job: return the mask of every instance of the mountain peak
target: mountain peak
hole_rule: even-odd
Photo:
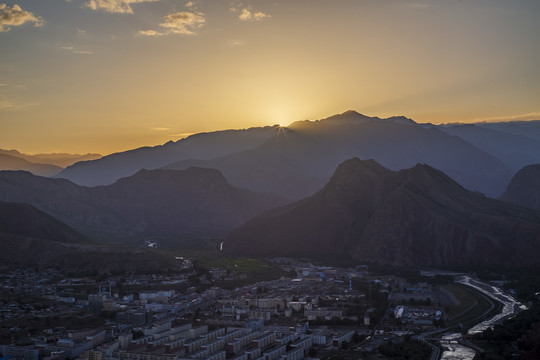
[[[226,251],[246,255],[284,256],[351,257],[360,261],[374,261],[386,263],[414,265],[481,264],[537,264],[539,259],[535,255],[540,247],[536,239],[540,226],[539,213],[510,205],[464,189],[441,172],[427,165],[418,164],[412,168],[396,172],[387,170],[372,160],[351,159],[341,164],[328,184],[319,192],[278,211],[268,212],[240,227],[226,241]]]

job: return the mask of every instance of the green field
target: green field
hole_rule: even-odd
[[[213,284],[219,286],[226,288],[236,287],[259,281],[273,280],[278,279],[282,276],[290,276],[292,275],[284,271],[278,266],[266,260],[260,259],[228,256],[217,250],[219,245],[212,243],[197,248],[193,247],[173,250],[167,249],[156,249],[154,251],[165,257],[173,258],[179,256],[189,259],[195,264],[197,268],[202,268],[206,269],[219,268],[225,269],[233,273],[245,274],[247,276],[242,279],[236,279],[231,281],[217,282]]]

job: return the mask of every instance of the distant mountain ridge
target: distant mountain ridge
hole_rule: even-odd
[[[93,239],[116,242],[133,243],[148,237],[176,237],[179,241],[183,238],[221,235],[233,229],[260,212],[284,204],[285,200],[274,195],[254,193],[249,191],[232,187],[217,170],[192,168],[183,171],[165,170],[142,170],[130,177],[124,178],[109,186],[87,187],[79,186],[65,179],[55,179],[35,176],[27,172],[15,171],[0,171],[0,200],[4,201],[28,203],[64,222]]]
[[[420,124],[402,115],[385,118],[364,115],[352,110],[320,120],[306,120],[293,122],[287,127],[273,126],[235,130],[228,130],[196,134],[180,140],[153,147],[144,147],[106,156],[97,160],[79,162],[63,170],[57,177],[69,179],[78,184],[87,186],[110,185],[120,178],[130,176],[142,169],[185,169],[192,166],[220,169],[232,185],[255,191],[272,192],[291,199],[298,199],[312,194],[321,188],[329,179],[336,165],[351,157],[373,158],[392,170],[408,168],[417,163],[425,163],[442,170],[468,189],[482,192],[489,196],[498,197],[504,191],[514,173],[523,166],[540,162],[540,121],[522,122],[432,125]],[[285,150],[276,148],[285,145]]]
[[[211,160],[182,160],[164,167],[171,169],[183,169],[193,166],[213,168],[219,169],[233,185],[255,191],[272,192],[291,199],[299,199],[312,194],[321,188],[329,180],[336,165],[351,157],[372,158],[391,169],[396,170],[410,167],[419,162],[428,164],[442,170],[465,187],[486,193],[491,196],[498,196],[503,190],[513,174],[513,170],[494,156],[462,139],[435,128],[425,128],[404,117],[395,117],[384,119],[366,116],[353,111],[350,111],[321,120],[296,122],[287,127],[281,128],[275,136],[256,148],[228,155]]]
[[[239,228],[225,241],[224,248],[227,253],[260,256],[307,256],[322,257],[333,256],[388,263],[414,265],[520,264],[538,264],[540,260],[537,255],[540,250],[540,213],[492,199],[465,189],[443,173],[427,165],[417,165],[412,168],[395,172],[382,167],[377,162],[352,159],[340,164],[329,182],[323,189],[312,196],[289,205],[263,213]]]
[[[96,153],[80,154],[58,153],[51,153],[33,154],[33,155],[22,153],[16,150],[8,150],[0,149],[0,154],[8,155],[20,158],[33,163],[54,165],[59,167],[64,168],[75,163],[79,161],[93,160],[102,157],[102,155]]]
[[[121,178],[130,176],[142,169],[150,170],[159,168],[176,161],[184,159],[211,159],[247,149],[254,148],[273,136],[277,133],[278,126],[269,126],[265,127],[258,127],[241,130],[228,130],[195,134],[175,142],[170,141],[165,144],[151,147],[144,147],[108,155],[96,160],[80,162],[66,168],[57,177],[68,179],[80,185],[88,186],[109,185]]]
[[[506,132],[507,127],[495,124],[487,124],[483,123],[475,124],[440,125],[435,127],[451,135],[457,136],[469,142],[479,148],[493,155],[505,163],[515,172],[526,165],[540,163],[540,121],[535,131],[535,126],[528,126],[529,133],[525,132]],[[539,139],[535,139],[537,133]]]
[[[62,168],[52,164],[34,163],[26,160],[26,159],[10,155],[4,153],[0,153],[0,170],[22,170],[31,172],[36,175],[45,176],[53,176],[58,174],[62,169]]]

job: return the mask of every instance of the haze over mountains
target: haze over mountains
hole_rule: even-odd
[[[259,212],[284,204],[284,200],[274,195],[256,193],[232,187],[217,170],[209,169],[192,168],[183,171],[165,170],[142,170],[130,177],[121,179],[112,185],[89,188],[77,185],[68,180],[39,177],[23,171],[0,171],[0,200],[30,204],[66,223],[79,231],[96,240],[129,243],[133,243],[149,237],[176,237],[179,241],[186,238],[222,235],[240,225]]]
[[[515,172],[523,167],[527,165],[540,163],[540,139],[536,139],[540,133],[540,122],[535,126],[529,126],[530,134],[524,134],[505,132],[498,129],[507,129],[501,125],[497,126],[487,126],[487,124],[466,124],[448,125],[437,126],[437,128],[451,135],[457,136],[473,144],[477,147],[495,156],[511,168]]]
[[[477,264],[536,264],[540,262],[537,256],[540,250],[540,212],[508,204],[465,189],[443,173],[427,165],[417,165],[409,169],[393,172],[383,167],[373,160],[366,161],[351,159],[340,165],[330,181],[323,189],[312,196],[287,206],[264,213],[236,230],[225,243],[224,248],[227,252],[244,255],[337,257],[354,258],[360,261],[377,261],[386,263],[416,265]]]
[[[0,149],[0,170],[23,170],[28,171],[36,175],[45,176],[52,176],[56,175],[65,167],[80,161],[93,160],[101,157],[101,154],[85,154],[85,155],[61,153],[41,154],[32,155],[21,153],[15,150],[6,150]]]

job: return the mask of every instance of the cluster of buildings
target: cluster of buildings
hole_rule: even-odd
[[[412,290],[395,282],[368,279],[367,268],[342,269],[299,262],[289,259],[276,259],[282,268],[290,273],[296,272],[296,277],[256,283],[229,291],[209,284],[213,279],[226,280],[232,273],[224,269],[210,269],[209,275],[192,284],[188,282],[189,272],[177,276],[157,275],[134,275],[123,279],[111,276],[99,282],[91,278],[65,278],[53,271],[40,276],[18,273],[5,277],[0,284],[4,289],[35,292],[37,296],[48,298],[52,305],[41,311],[57,311],[57,315],[73,312],[73,316],[107,317],[104,324],[86,330],[68,330],[54,323],[39,336],[30,336],[29,343],[16,343],[0,346],[2,360],[61,360],[81,358],[93,360],[299,360],[306,358],[313,347],[329,349],[341,348],[345,341],[349,344],[355,332],[369,333],[373,326],[370,322],[370,314],[373,310],[370,291],[362,291],[353,287],[354,279],[362,279],[379,288],[393,288],[398,297],[409,297],[413,295],[432,296],[428,287],[418,286]],[[433,319],[442,316],[437,309],[399,306],[393,309],[395,318],[406,324],[433,324]],[[17,304],[5,303],[0,305],[0,316],[23,316],[27,309],[14,309]],[[25,284],[25,275],[35,288],[16,288]],[[137,292],[119,292],[121,288],[142,289]],[[178,290],[177,284],[183,284],[182,291]],[[182,258],[186,267],[192,266]],[[41,315],[51,317],[52,313]]]
[[[434,322],[442,320],[443,315],[442,311],[434,307],[409,307],[402,305],[396,306],[393,310],[394,317],[398,320],[403,324],[409,325],[432,326]]]

